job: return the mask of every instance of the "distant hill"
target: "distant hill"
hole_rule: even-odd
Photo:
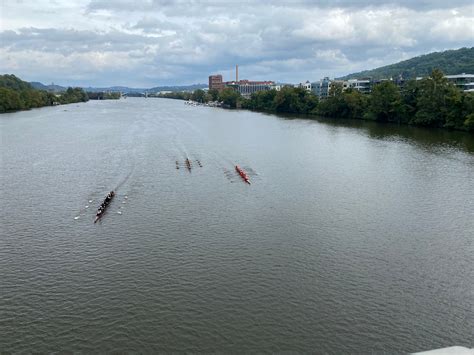
[[[160,86],[149,89],[147,91],[151,92],[168,91],[176,92],[181,91],[194,91],[194,90],[207,88],[209,86],[206,84],[191,84],[193,85],[175,86]]]
[[[142,93],[146,92],[151,93],[162,91],[193,91],[197,89],[207,88],[208,84],[191,84],[193,85],[175,86],[160,86],[149,88],[134,88],[123,86],[101,87],[84,87],[82,88],[88,92],[99,92],[108,91],[112,92],[133,93]]]
[[[447,75],[459,74],[464,73],[474,74],[474,47],[469,48],[463,48],[455,50],[449,50],[442,52],[436,52],[416,57],[397,63],[370,70],[360,72],[347,75],[338,79],[346,80],[350,79],[365,78],[369,77],[374,79],[395,78],[401,76],[405,79],[428,76],[435,68],[439,69]]]
[[[12,74],[3,74],[5,75],[0,75],[0,88],[4,88],[16,91],[28,90],[32,90],[33,88],[29,83],[22,80]]]
[[[150,89],[142,88],[132,88],[124,86],[114,86],[110,87],[83,87],[84,90],[88,92],[121,92],[125,93],[142,92],[149,90]]]
[[[32,84],[24,81],[12,74],[0,75],[0,113],[10,112],[40,107],[77,102],[84,102],[88,101],[88,96],[81,88],[69,88],[57,96],[54,93],[43,90],[44,85],[38,83],[40,88],[41,89],[34,88]]]
[[[87,92],[111,92],[134,93],[142,93],[146,92],[151,93],[162,91],[193,91],[197,89],[207,88],[208,84],[191,84],[193,85],[173,86],[159,86],[151,88],[134,88],[123,86],[99,87],[81,87]],[[68,88],[58,85],[45,85],[39,82],[30,82],[29,84],[34,88],[40,90],[44,90],[50,92],[64,92]]]
[[[67,90],[67,88],[59,85],[55,85],[53,84],[49,85],[45,85],[39,82],[30,82],[30,85],[34,88],[40,90],[44,90],[50,92],[63,92]]]

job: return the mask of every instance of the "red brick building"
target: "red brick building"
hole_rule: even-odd
[[[219,75],[213,75],[209,76],[209,90],[215,89],[220,91],[221,90],[224,88],[224,84],[223,82],[222,75],[218,74]]]

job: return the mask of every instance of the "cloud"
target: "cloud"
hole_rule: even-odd
[[[220,72],[230,79],[234,65],[239,64],[242,77],[292,82],[318,79],[324,76],[336,76],[391,63],[431,51],[470,46],[474,38],[474,5],[469,1],[388,1],[350,0],[322,1],[297,0],[292,2],[282,1],[192,1],[143,0],[139,2],[94,0],[82,5],[65,1],[52,2],[42,0],[34,3],[5,3],[0,33],[1,65],[3,70],[49,82],[49,78],[85,82],[92,85],[120,84],[146,86],[200,82],[206,82],[208,74]]]

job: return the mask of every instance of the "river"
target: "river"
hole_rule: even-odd
[[[474,311],[473,273],[474,199],[474,138],[473,134],[344,120],[309,120],[236,110],[188,106],[177,100],[132,98],[115,101],[95,101],[1,115],[0,339],[0,350],[8,352],[201,352],[233,352],[392,353],[418,351],[456,345],[473,347]],[[116,195],[102,219],[94,225],[95,210],[107,193],[115,188]],[[234,171],[236,163],[249,172],[252,185],[246,185]],[[192,161],[191,173],[184,166],[186,156]]]

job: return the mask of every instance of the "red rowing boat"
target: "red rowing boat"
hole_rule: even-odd
[[[236,164],[235,169],[244,181],[250,185],[251,184],[248,176],[243,169],[242,169],[237,165]]]

